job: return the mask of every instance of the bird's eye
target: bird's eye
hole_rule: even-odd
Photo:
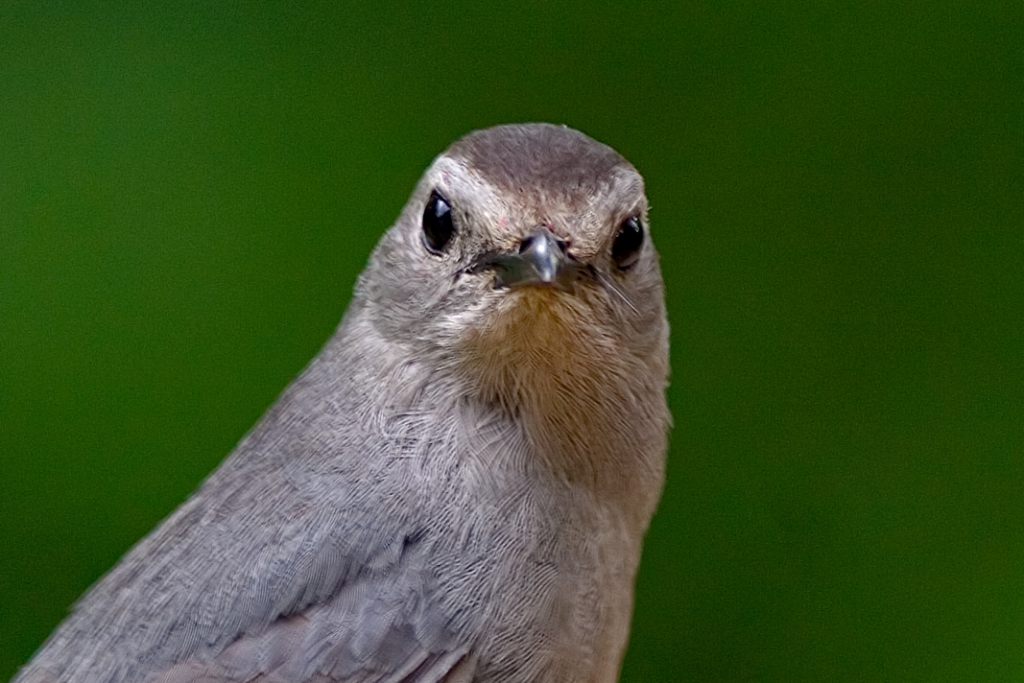
[[[612,258],[618,268],[626,269],[633,265],[638,259],[644,238],[644,232],[639,218],[633,215],[622,223],[612,245]]]
[[[422,233],[425,246],[432,253],[438,255],[442,253],[450,242],[455,233],[455,227],[453,221],[450,204],[436,191],[432,191],[426,203],[422,220]]]

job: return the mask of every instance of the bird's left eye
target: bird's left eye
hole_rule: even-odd
[[[422,233],[425,246],[432,254],[441,255],[455,234],[455,227],[453,221],[450,204],[436,190],[431,192],[424,209],[422,221]]]
[[[639,217],[633,216],[622,222],[612,245],[612,258],[618,268],[626,269],[633,265],[638,259],[644,238],[644,232]]]

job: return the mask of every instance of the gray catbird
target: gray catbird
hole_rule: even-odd
[[[225,461],[190,498],[92,588],[17,677],[16,683],[173,683],[389,681],[615,681],[626,644],[642,539],[662,489],[667,432],[668,329],[657,255],[649,237],[642,176],[614,150],[564,126],[533,124],[502,126],[469,134],[433,161],[397,221],[376,246],[338,331]]]

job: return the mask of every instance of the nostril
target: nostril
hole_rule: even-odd
[[[532,235],[527,237],[521,242],[518,250],[520,254],[524,253],[529,250],[536,240],[538,236]]]

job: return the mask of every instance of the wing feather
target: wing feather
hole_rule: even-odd
[[[419,484],[425,444],[409,438],[407,429],[370,431],[362,406],[338,401],[335,382],[370,364],[350,355],[325,353],[294,383],[227,460],[188,501],[139,544],[80,600],[71,614],[14,682],[115,683],[126,681],[355,681],[439,681],[468,654],[467,645],[453,642],[430,592],[436,591],[423,541],[435,515],[429,494]]]

